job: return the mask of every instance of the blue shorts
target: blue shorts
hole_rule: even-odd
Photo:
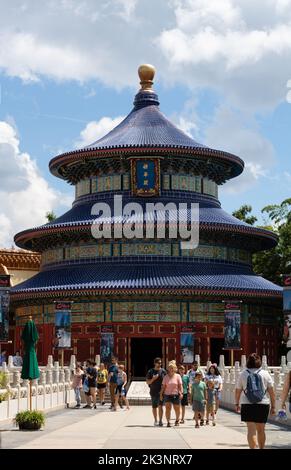
[[[116,387],[115,394],[117,395],[119,394],[120,396],[125,397],[126,397],[127,392],[125,388],[124,389],[123,385],[119,385]]]

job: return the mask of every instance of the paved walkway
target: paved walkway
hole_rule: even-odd
[[[185,424],[178,427],[166,428],[153,427],[153,421],[150,406],[133,406],[129,411],[121,410],[111,412],[107,405],[96,410],[68,409],[51,413],[47,417],[45,429],[37,432],[20,431],[11,425],[0,425],[0,448],[53,449],[123,449],[197,449],[201,448],[228,449],[240,449],[247,448],[246,439],[245,425],[240,422],[240,417],[234,413],[220,409],[218,414],[217,427],[207,426],[195,430],[191,409],[187,409]],[[267,424],[267,448],[291,448],[290,429],[274,425]]]

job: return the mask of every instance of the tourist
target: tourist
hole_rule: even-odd
[[[108,370],[108,374],[110,391],[111,404],[110,409],[114,411],[115,409],[115,393],[117,385],[117,381],[118,367],[117,359],[114,357],[112,357],[112,362]]]
[[[191,369],[190,368],[187,374],[189,378],[190,389],[191,387],[191,386],[194,381],[195,377],[198,371],[199,372],[202,374],[202,379],[204,379],[204,374],[202,370],[201,368],[200,370],[199,364],[197,360],[196,360],[192,362]]]
[[[177,368],[175,360],[169,362],[168,366],[167,375],[164,376],[160,393],[160,398],[161,402],[164,398],[166,409],[167,428],[171,426],[170,422],[172,405],[173,405],[176,417],[175,426],[179,426],[180,408],[181,400],[183,396],[183,392],[182,381],[181,376],[177,372]]]
[[[181,376],[183,389],[183,396],[181,402],[181,419],[180,423],[184,425],[185,409],[185,408],[188,404],[189,383],[189,377],[185,372],[185,368],[182,364],[179,367],[179,372]]]
[[[125,403],[127,411],[128,409],[129,411],[129,404],[128,400],[126,396],[126,387],[125,389],[127,382],[127,375],[124,369],[124,365],[120,365],[118,366],[117,385],[115,393],[116,394],[115,403],[115,411],[117,408],[118,401],[120,398],[120,407],[123,408],[122,403],[123,402]]]
[[[100,366],[97,371],[97,387],[99,395],[100,404],[105,406],[105,392],[108,379],[108,372],[106,368],[105,367],[104,363],[100,363]]]
[[[207,386],[207,382],[210,381],[214,383],[215,403],[215,413],[217,413],[219,407],[219,403],[221,399],[221,392],[223,383],[221,375],[216,364],[211,364],[207,373],[205,376],[205,381]]]
[[[147,373],[146,378],[146,382],[150,388],[150,393],[152,405],[152,411],[154,418],[154,426],[163,426],[162,417],[163,419],[163,400],[160,400],[160,393],[164,376],[167,374],[166,370],[162,366],[162,361],[160,357],[154,358],[154,368],[151,368]],[[158,422],[157,409],[159,416],[159,420]]]
[[[2,366],[4,362],[7,363],[7,350],[4,349],[0,354],[0,366]]]
[[[289,394],[289,410],[291,414],[291,371],[289,371],[286,375],[282,392],[281,397],[281,408],[285,410],[286,408],[286,402]]]
[[[22,367],[23,361],[19,351],[16,351],[14,356],[13,357],[13,365],[16,367]]]
[[[212,420],[212,425],[214,426],[216,425],[215,418],[216,420],[215,411],[215,402],[216,402],[215,398],[215,394],[214,381],[212,380],[208,380],[207,383],[207,394],[206,415],[206,425],[209,425],[209,415],[211,416]]]
[[[86,363],[87,366],[86,371],[86,376],[89,389],[89,391],[85,392],[87,404],[84,408],[91,408],[91,402],[93,403],[93,407],[96,409],[97,408],[96,403],[96,388],[97,384],[96,380],[97,378],[96,363],[92,361],[88,360]]]
[[[207,400],[207,388],[202,376],[201,372],[197,372],[191,389],[192,404],[192,408],[194,412],[195,428],[198,428],[204,424],[205,407]],[[200,425],[198,424],[200,419]]]
[[[273,381],[269,373],[261,368],[261,357],[254,353],[249,356],[247,363],[247,368],[242,371],[239,376],[236,384],[235,395],[236,411],[241,413],[241,421],[247,422],[247,436],[249,447],[254,450],[258,445],[260,449],[264,449],[266,440],[265,431],[265,425],[268,419],[270,408],[270,399],[271,401],[271,415],[275,415],[275,395],[273,385]],[[256,385],[253,388],[252,384]]]
[[[72,387],[74,391],[75,394],[76,404],[75,408],[80,408],[81,404],[81,397],[80,392],[83,386],[83,377],[84,373],[82,368],[80,364],[78,363],[74,371],[72,371]]]

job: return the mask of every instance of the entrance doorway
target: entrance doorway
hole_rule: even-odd
[[[225,350],[223,350],[224,346],[224,338],[210,338],[210,358],[212,362],[213,363],[217,363],[215,364],[219,365],[219,357],[220,355],[224,355],[225,361],[225,365],[229,365],[230,360],[229,355],[229,351]]]
[[[162,338],[131,338],[131,375],[135,378],[140,377],[144,378],[148,370],[153,366],[153,362],[155,357],[162,357]]]

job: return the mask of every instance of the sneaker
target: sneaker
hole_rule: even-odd
[[[154,424],[154,426],[159,426],[159,425],[158,421],[155,421]]]
[[[80,408],[82,406],[79,404],[75,404],[77,405],[73,408]]]
[[[200,428],[199,424],[197,424],[196,423],[195,428]]]
[[[209,425],[209,420],[206,420],[206,423],[204,424]]]
[[[181,419],[180,424],[184,424],[184,419]]]
[[[95,409],[97,409],[97,405],[96,404],[92,407]]]
[[[169,421],[167,424],[167,427],[171,427],[171,425]]]
[[[158,427],[163,427],[163,422],[161,420],[158,425],[160,426]]]
[[[204,420],[200,420],[200,426],[203,426],[204,424]]]
[[[176,420],[175,422],[175,426],[179,426],[179,420]]]
[[[87,404],[87,405],[84,406],[83,409],[89,409],[90,408],[91,410],[91,406]]]
[[[102,406],[105,405],[105,401],[104,400],[101,404]]]
[[[212,426],[216,426],[216,422],[213,421]]]

